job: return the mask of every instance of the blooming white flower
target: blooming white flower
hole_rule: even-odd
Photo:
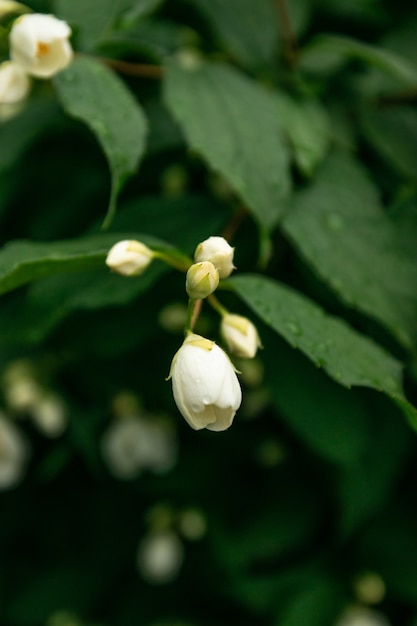
[[[181,347],[174,356],[169,377],[172,378],[172,383],[174,398],[179,410],[191,427],[197,430],[205,428],[214,431],[222,431],[231,426],[235,414],[241,403],[242,396],[240,385],[233,366],[225,352],[213,342],[195,334],[190,334],[184,341]]]
[[[164,584],[171,582],[176,578],[182,565],[184,558],[184,548],[182,543],[174,532],[170,530],[153,531],[144,537],[139,546],[137,556],[137,566],[143,578],[151,583]]]
[[[233,265],[234,249],[223,237],[216,236],[212,236],[197,245],[194,258],[196,262],[207,261],[212,262],[215,267],[219,272],[219,277],[222,279],[228,277],[236,267]]]
[[[103,456],[112,474],[121,479],[131,479],[137,477],[143,469],[148,469],[156,473],[165,473],[172,469],[177,459],[177,447],[174,435],[168,424],[163,423],[155,418],[149,419],[130,414],[113,422],[103,436],[102,445]]]
[[[220,330],[223,337],[231,353],[239,357],[252,358],[255,356],[258,348],[261,344],[257,330],[254,324],[247,318],[239,315],[226,313],[222,318]]]
[[[115,244],[110,250],[106,259],[106,263],[108,267],[117,273],[126,276],[132,276],[142,274],[151,262],[154,256],[153,251],[144,244],[134,240],[124,240]]]
[[[17,104],[26,98],[30,89],[30,80],[24,69],[17,63],[10,61],[6,61],[0,64],[0,104]]]
[[[186,277],[186,290],[189,297],[193,299],[202,299],[214,292],[218,285],[219,281],[219,275],[218,271],[210,261],[205,261],[203,262],[195,263],[188,269]]]
[[[27,446],[20,432],[14,424],[2,414],[0,414],[0,490],[4,490],[14,486],[21,480],[23,473],[27,457]]]
[[[71,30],[67,23],[51,15],[33,13],[21,16],[14,23],[11,30],[9,39],[10,45],[10,55],[13,61],[19,64],[28,74],[40,78],[50,78],[69,64],[73,57],[73,50],[68,40],[71,34]]]

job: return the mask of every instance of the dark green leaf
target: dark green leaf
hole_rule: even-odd
[[[139,104],[122,82],[114,73],[99,62],[89,58],[78,58],[67,68],[56,76],[54,80],[61,103],[68,114],[84,122],[92,130],[105,154],[109,164],[112,180],[110,201],[105,224],[108,225],[112,220],[115,210],[117,197],[126,179],[136,171],[145,148],[147,125],[145,117]]]
[[[372,427],[363,403],[358,395],[347,390],[335,383],[321,371],[316,368],[299,353],[284,344],[277,336],[264,341],[265,349],[263,353],[266,369],[266,379],[274,404],[279,408],[279,416],[285,419],[291,429],[312,449],[321,456],[343,466],[351,466],[360,461],[373,437]]]
[[[278,16],[274,3],[270,0],[257,0],[256,11],[253,10],[253,0],[194,0],[195,4],[207,18],[212,25],[214,30],[225,47],[236,59],[248,67],[255,68],[271,62],[278,49]]]
[[[190,146],[203,156],[212,168],[222,174],[247,204],[254,216],[263,227],[270,228],[276,224],[282,215],[284,202],[289,193],[290,183],[287,148],[283,139],[283,134],[275,100],[271,94],[236,70],[225,65],[205,63],[193,60],[190,65],[177,62],[168,65],[165,86],[165,97],[168,106],[184,131]]]
[[[84,49],[89,49],[93,48],[97,41],[107,33],[113,26],[117,15],[127,6],[132,4],[134,0],[55,0],[55,14],[76,27],[78,36],[77,43]]]
[[[329,119],[326,111],[317,100],[296,100],[283,92],[275,94],[280,119],[287,133],[294,151],[295,160],[300,171],[307,176],[311,176],[317,166],[324,157],[329,146],[330,136],[330,128]]]
[[[105,234],[73,240],[44,243],[25,241],[15,241],[3,247],[0,253],[0,294],[10,291],[22,285],[47,276],[69,272],[76,272],[82,270],[88,270],[103,266],[107,253],[112,245],[118,241],[127,238],[122,234]],[[151,237],[144,235],[139,235],[140,240],[155,248],[160,246],[161,242]]]
[[[369,66],[374,67],[395,79],[406,87],[417,87],[417,72],[409,61],[394,52],[347,37],[328,35],[321,35],[315,39],[304,49],[301,62],[306,69],[314,69],[319,58],[323,58],[330,68],[332,64],[337,66],[346,59],[357,59]]]
[[[327,315],[321,308],[305,297],[291,289],[269,278],[255,275],[243,275],[229,279],[229,283],[242,300],[259,315],[264,322],[287,340],[290,345],[300,350],[319,367],[323,368],[335,381],[348,388],[355,385],[372,388],[385,393],[401,406],[414,428],[417,428],[417,411],[404,398],[401,383],[401,365],[397,360],[368,338],[355,331],[340,319]]]
[[[347,155],[335,152],[328,159],[311,187],[297,194],[292,208],[284,222],[284,230],[307,261],[330,286],[345,303],[384,324],[405,346],[411,346],[416,339],[415,324],[417,313],[417,268],[404,252],[395,227],[383,211],[378,200],[378,192],[360,165]]]
[[[412,107],[398,106],[394,108],[374,108],[370,110],[363,111],[361,118],[362,128],[366,138],[377,152],[404,177],[409,178],[415,181],[417,177],[416,165],[417,159],[417,110]]]

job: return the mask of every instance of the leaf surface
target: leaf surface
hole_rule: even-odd
[[[98,141],[107,159],[111,173],[111,195],[105,225],[109,225],[115,213],[117,197],[127,178],[135,173],[145,149],[145,143],[147,132],[147,122],[141,107],[121,80],[114,73],[99,62],[89,58],[76,58],[68,68],[56,75],[54,81],[59,98],[66,112],[73,117],[82,121],[91,129]]]
[[[367,176],[365,170],[350,157],[342,153],[333,153],[326,162],[311,187],[298,193],[295,197],[294,204],[283,224],[284,230],[304,258],[346,304],[366,314],[383,324],[406,346],[410,347],[416,339],[415,321],[417,316],[417,267],[404,251],[396,227],[381,207],[377,190]]]
[[[320,307],[307,298],[288,287],[269,278],[258,275],[241,275],[229,279],[228,283],[246,304],[259,315],[262,320],[285,339],[291,346],[300,350],[317,366],[323,368],[329,376],[345,387],[358,386],[368,387],[386,394],[401,406],[414,428],[417,428],[417,411],[404,397],[401,380],[402,364],[370,339],[358,333],[342,320],[326,314]]]
[[[188,64],[177,62],[168,64],[165,85],[165,98],[169,108],[184,132],[190,147],[197,151],[213,169],[222,174],[241,197],[259,223],[266,229],[272,228],[282,216],[285,202],[290,190],[289,158],[274,96],[238,71],[225,65],[192,61]]]

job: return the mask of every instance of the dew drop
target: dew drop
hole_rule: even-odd
[[[294,322],[290,321],[289,321],[285,323],[286,328],[294,335],[298,336],[301,335],[302,332],[298,324]]]

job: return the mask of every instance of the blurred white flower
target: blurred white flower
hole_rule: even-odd
[[[134,276],[141,275],[151,262],[154,257],[154,252],[141,242],[133,240],[123,240],[115,244],[110,250],[106,259],[106,263],[109,268],[120,275],[129,276]]]
[[[25,414],[32,419],[39,430],[48,437],[57,437],[63,432],[67,424],[66,407],[61,397],[38,382],[36,378],[36,370],[31,362],[23,359],[10,362],[3,375],[3,390],[7,408],[11,411]]]
[[[189,297],[193,299],[203,299],[215,291],[219,282],[219,273],[212,263],[208,261],[195,263],[188,269],[186,277],[186,290]]]
[[[241,403],[242,396],[240,385],[233,366],[225,352],[213,342],[195,334],[190,334],[184,341],[181,347],[174,356],[169,377],[172,378],[173,395],[179,410],[191,427],[197,430],[205,428],[214,431],[222,431],[231,426],[235,414]]]
[[[177,576],[183,563],[184,557],[184,549],[183,545],[176,534],[169,530],[162,530],[151,532],[143,538],[139,545],[137,555],[137,566],[140,573],[144,579],[148,582],[156,584],[164,584],[172,582]]]
[[[25,70],[18,64],[11,61],[6,61],[0,64],[0,105],[13,105],[19,103],[26,98],[29,93],[31,85],[31,82]]]
[[[253,358],[261,344],[257,330],[255,326],[250,320],[243,316],[227,313],[222,317],[220,331],[231,353],[239,357],[249,358]]]
[[[131,479],[136,477],[145,469],[150,470],[155,473],[164,473],[169,471],[174,467],[177,457],[177,445],[174,434],[169,425],[155,418],[146,418],[133,415],[120,418],[112,423],[104,434],[102,441],[102,454],[107,465],[112,474],[121,479]]]
[[[23,68],[28,74],[40,78],[50,78],[69,64],[73,57],[73,53],[69,38],[71,34],[71,30],[67,23],[51,15],[33,13],[21,16],[14,22],[9,37],[11,58]]]
[[[19,483],[24,473],[28,452],[27,445],[22,435],[14,423],[2,414],[0,414],[0,490],[5,490],[10,488]]]
[[[359,606],[355,606],[346,610],[336,622],[335,626],[390,626],[390,623],[385,616],[380,612]]]
[[[61,435],[65,429],[67,425],[66,407],[61,397],[56,394],[47,392],[42,395],[32,408],[31,413],[31,417],[41,432],[48,437],[57,437]]]
[[[219,278],[225,278],[229,276],[235,268],[233,264],[234,250],[223,237],[213,236],[198,244],[195,253],[195,262],[210,261],[219,272]]]

